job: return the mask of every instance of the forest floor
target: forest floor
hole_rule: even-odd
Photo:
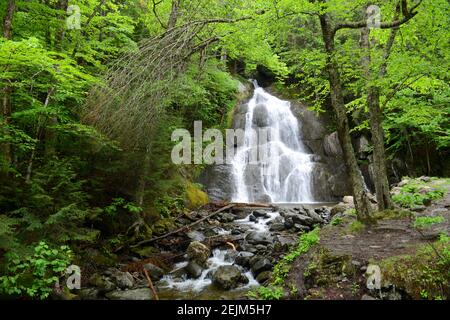
[[[421,298],[428,298],[427,290],[416,288],[409,288],[412,284],[419,285],[421,281],[426,282],[427,272],[432,278],[434,270],[429,266],[415,266],[416,260],[425,248],[429,257],[439,255],[438,241],[440,234],[449,234],[450,228],[450,184],[446,181],[439,186],[446,189],[443,199],[433,201],[426,207],[422,206],[415,212],[407,210],[403,211],[391,211],[377,214],[377,222],[372,226],[365,226],[358,223],[352,214],[343,215],[339,224],[326,226],[321,230],[319,244],[306,255],[296,260],[293,264],[286,282],[292,286],[296,286],[301,294],[290,294],[291,298],[321,299],[369,299],[382,298],[387,299],[418,298],[418,292]],[[392,280],[384,285],[385,292],[367,289],[367,268],[369,264],[381,265],[381,279],[384,273],[404,273],[393,286]],[[431,224],[423,228],[418,228],[413,224],[418,217],[440,217],[444,218],[438,223]],[[449,272],[444,270],[448,265],[444,267],[443,279],[447,284],[439,284],[439,292],[436,297],[448,296],[448,290]],[[427,268],[423,273],[412,274],[411,269]],[[385,262],[400,260],[396,270],[392,270],[393,265]],[[439,281],[442,279],[432,279],[428,282]],[[448,251],[448,241],[444,246]],[[388,267],[383,270],[384,264]]]
[[[193,212],[187,217],[177,217],[175,227],[184,230],[150,243],[136,247],[117,255],[117,260],[107,265],[97,257],[96,267],[91,270],[83,267],[83,274],[88,280],[85,286],[77,295],[82,299],[150,299],[153,295],[141,270],[146,269],[155,283],[158,293],[162,299],[175,299],[189,297],[195,299],[247,299],[253,295],[233,281],[233,290],[220,290],[212,285],[199,292],[163,288],[159,282],[164,274],[172,274],[175,281],[193,285],[208,280],[198,280],[199,274],[193,278],[190,267],[176,267],[175,263],[186,261],[186,253],[194,242],[206,248],[206,255],[212,263],[218,259],[211,256],[214,249],[219,249],[234,257],[233,264],[241,274],[250,270],[260,284],[263,294],[253,298],[282,299],[447,299],[450,295],[450,250],[448,236],[450,229],[450,179],[428,179],[417,178],[393,188],[392,192],[397,196],[397,205],[404,204],[394,209],[375,214],[376,223],[368,227],[356,220],[356,213],[350,201],[336,205],[332,208],[324,206],[314,207],[241,208],[233,207],[216,214],[214,206]],[[308,236],[313,230],[319,230],[319,240],[307,250],[289,263],[289,268],[281,282],[276,270],[280,261],[296,250],[299,236]],[[374,265],[380,272],[380,287],[376,290],[368,288],[368,270],[373,270]],[[214,284],[216,273],[203,268],[202,274],[208,271]],[[99,251],[88,252],[90,258],[99,256]],[[277,291],[270,290],[277,281]],[[261,231],[255,232],[256,228],[265,225]],[[194,221],[200,222],[191,227]],[[442,241],[443,234],[448,237]],[[258,293],[258,288],[251,291]]]

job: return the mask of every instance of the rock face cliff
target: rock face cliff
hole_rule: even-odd
[[[339,200],[342,196],[350,194],[350,190],[344,162],[342,156],[342,152],[336,132],[331,132],[327,131],[328,121],[324,116],[317,116],[315,112],[308,110],[306,106],[291,100],[291,111],[298,120],[299,126],[299,134],[301,140],[311,154],[314,162],[314,169],[311,176],[312,190],[313,199],[318,202],[322,202]],[[231,165],[227,164],[222,165],[212,165],[207,167],[202,173],[199,178],[199,182],[204,186],[207,193],[212,201],[230,201],[234,192],[234,180]],[[237,105],[234,111],[233,120],[233,129],[243,129],[245,125],[248,102],[250,100],[253,90],[251,84],[240,86],[240,96],[243,97]],[[254,120],[264,127],[265,118],[263,113],[254,113]],[[267,91],[276,96],[277,94],[270,88],[266,88]],[[256,182],[253,188],[254,192],[258,193],[258,186]],[[261,197],[261,202],[267,202],[264,197]],[[248,170],[247,174],[251,174],[252,170]],[[258,181],[258,179],[249,179],[252,181]]]

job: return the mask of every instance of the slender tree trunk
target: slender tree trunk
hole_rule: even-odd
[[[59,0],[57,5],[57,9],[63,12],[60,16],[59,18],[60,22],[60,25],[56,34],[55,41],[55,46],[58,51],[60,51],[62,47],[62,43],[64,39],[66,31],[65,19],[65,15],[67,11],[68,7],[68,0]]]
[[[371,216],[372,208],[364,184],[362,175],[358,166],[357,161],[351,139],[350,132],[349,123],[346,112],[342,90],[342,85],[337,63],[335,59],[335,54],[334,39],[335,33],[331,24],[329,15],[326,13],[320,16],[320,20],[323,38],[327,55],[327,64],[326,69],[329,77],[331,101],[337,118],[338,135],[343,150],[345,163],[349,174],[353,194],[358,217],[358,219],[367,223],[372,222]]]
[[[382,126],[382,112],[380,106],[380,88],[373,84],[374,77],[370,69],[371,60],[370,53],[370,44],[369,40],[370,30],[369,28],[361,28],[361,45],[364,51],[362,62],[365,73],[367,84],[367,103],[369,111],[369,117],[372,137],[372,141],[374,146],[373,153],[374,179],[378,210],[382,211],[392,207],[387,171],[385,150],[384,143],[384,134]]]
[[[169,20],[167,26],[167,30],[169,30],[175,27],[178,19],[178,13],[181,2],[181,0],[172,0],[172,5],[171,12],[169,18]]]
[[[8,135],[9,131],[7,127],[11,121],[12,106],[11,97],[13,91],[11,85],[6,85],[2,90],[2,110],[3,124],[2,124],[5,135]],[[9,0],[5,17],[3,23],[3,37],[8,40],[12,39],[12,25],[15,8],[15,0]],[[6,163],[10,164],[12,161],[12,151],[10,142],[6,142],[1,145],[1,149]]]
[[[3,37],[7,39],[11,39],[12,37],[12,25],[13,17],[15,9],[15,0],[9,0],[6,13],[4,20],[3,27]]]
[[[150,156],[151,158],[150,148],[146,148],[145,152],[143,156],[143,160],[141,173],[139,177],[138,184],[136,192],[135,200],[138,206],[142,207],[144,205],[145,195],[146,183],[150,170],[150,160],[151,162]]]

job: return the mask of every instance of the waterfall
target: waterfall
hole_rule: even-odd
[[[313,155],[308,153],[300,138],[299,127],[299,122],[292,112],[290,102],[281,100],[265,91],[254,82],[255,86],[254,95],[248,103],[245,118],[244,136],[243,143],[238,147],[231,163],[234,183],[234,193],[231,201],[240,202],[302,203],[313,202],[311,186],[311,175],[314,165],[312,159]]]

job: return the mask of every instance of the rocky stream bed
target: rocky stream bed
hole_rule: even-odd
[[[270,280],[272,270],[279,257],[288,251],[291,246],[297,242],[299,233],[310,231],[316,225],[324,225],[330,221],[331,209],[328,204],[314,204],[304,205],[287,204],[274,207],[235,207],[217,214],[192,228],[161,240],[151,248],[142,247],[135,251],[141,252],[141,256],[123,257],[123,263],[92,274],[77,295],[82,299],[142,300],[153,299],[154,295],[147,280],[142,276],[142,268],[146,270],[153,283],[159,299],[245,299],[250,290]],[[177,223],[183,226],[212,213],[207,210],[199,210],[187,218],[180,218]],[[145,249],[161,251],[157,254],[149,254],[150,258],[145,258]]]

